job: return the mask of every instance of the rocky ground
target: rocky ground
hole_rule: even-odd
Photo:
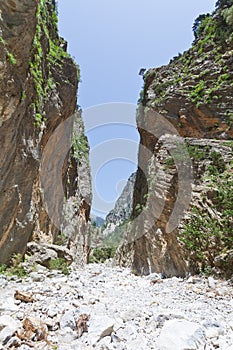
[[[92,349],[147,350],[151,349],[162,350],[190,350],[195,349],[204,350],[217,349],[228,350],[233,349],[233,291],[231,281],[223,281],[197,276],[184,279],[176,278],[163,279],[160,275],[154,274],[144,277],[133,276],[129,270],[111,266],[110,261],[106,264],[90,264],[81,270],[74,270],[67,276],[56,270],[50,271],[40,265],[23,280],[16,277],[10,277],[0,276],[0,349],[18,349],[23,350],[38,349],[81,350]]]

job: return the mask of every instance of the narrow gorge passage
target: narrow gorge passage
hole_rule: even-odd
[[[76,56],[82,70],[67,51],[67,42],[59,35],[57,2],[53,0],[1,0],[0,5],[0,294],[0,350],[113,350],[233,350],[233,82],[233,0],[217,0],[214,8],[201,0],[182,0],[184,4],[148,1],[150,7],[145,5],[146,15],[142,15],[142,6],[135,1],[117,1],[97,0],[91,3],[74,0],[72,6],[61,0],[59,5],[62,12],[71,11],[65,24],[72,25],[71,38],[80,50]],[[95,176],[100,165],[119,159],[119,151],[122,158],[135,164],[127,173],[128,181],[113,209],[100,206],[107,215],[105,221],[90,216],[96,208],[94,188],[91,184],[91,168]],[[189,49],[171,59],[171,53],[177,52],[177,41],[183,34],[186,19],[191,21],[198,14],[193,26],[193,41]],[[107,139],[99,138],[101,148],[87,136],[87,132],[107,125],[108,151],[112,146],[113,154],[106,158],[102,147]],[[111,181],[124,170],[120,166],[107,177],[101,174],[102,185],[108,194],[112,193]],[[134,128],[131,137],[129,129],[119,137],[118,117],[123,124]],[[95,116],[88,125],[86,114],[93,110],[86,107],[95,100]],[[135,102],[113,102],[104,117],[103,109],[108,108],[107,99]],[[211,13],[199,15],[198,2],[202,9],[211,9]],[[84,98],[81,82],[81,75],[88,92]],[[164,23],[169,23],[169,39],[165,34]],[[146,68],[139,68],[148,54]],[[83,40],[84,33],[89,35],[88,40]],[[102,38],[105,46],[99,49]]]

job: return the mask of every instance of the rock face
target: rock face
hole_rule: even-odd
[[[110,211],[106,217],[106,226],[101,233],[103,237],[103,242],[108,246],[118,246],[122,239],[123,235],[125,231],[125,226],[130,217],[132,213],[133,205],[133,194],[136,177],[136,172],[131,174],[121,194],[117,200],[114,209]]]
[[[120,224],[127,220],[130,216],[132,211],[133,201],[133,191],[136,178],[136,172],[132,174],[131,174],[120,196],[117,200],[115,204],[114,209],[110,211],[106,217],[106,223],[109,223]]]
[[[56,241],[62,222],[63,196],[71,197],[76,196],[76,191],[78,184],[85,175],[89,179],[88,167],[81,165],[79,161],[75,160],[75,150],[65,149],[64,144],[68,146],[72,139],[73,121],[72,116],[76,108],[76,97],[78,81],[78,68],[66,52],[66,43],[57,35],[57,20],[55,6],[55,1],[35,0],[25,1],[14,0],[0,2],[0,138],[1,150],[0,161],[1,165],[0,172],[0,263],[8,263],[13,253],[25,253],[27,242],[32,239],[52,241]],[[47,181],[43,195],[47,197],[49,188],[55,201],[52,206],[52,210],[58,218],[58,222],[51,221],[44,207],[40,185],[41,175],[40,171],[43,167],[42,158],[47,165]],[[88,221],[90,201],[90,189],[83,195],[78,194],[80,200],[75,211],[81,214],[85,223]],[[64,190],[60,191],[54,184],[54,174],[50,168],[59,168],[59,182],[63,184]],[[46,147],[55,131],[59,130],[52,150],[45,155]],[[78,128],[80,132],[79,136],[82,137],[83,131]],[[72,177],[73,183],[66,180]],[[60,164],[63,159],[65,164]],[[76,175],[81,170],[82,174]]]
[[[144,77],[144,89],[140,99],[141,107],[151,108],[164,116],[177,130],[180,136],[188,137],[228,139],[233,137],[233,129],[232,124],[233,112],[232,101],[231,97],[233,92],[232,77],[233,79],[233,63],[232,56],[233,44],[231,37],[233,26],[231,22],[227,23],[225,19],[224,11],[232,6],[231,0],[228,5],[220,6],[211,16],[207,16],[199,25],[193,46],[187,51],[170,61],[169,65],[148,70]],[[138,128],[142,126],[140,122],[141,118],[139,114]],[[221,38],[219,33],[223,33]]]
[[[232,118],[232,85],[233,69],[232,52],[233,44],[231,38],[232,24],[226,15],[233,3],[218,1],[217,8],[213,14],[195,22],[196,39],[191,49],[171,61],[169,65],[149,70],[144,76],[144,89],[141,95],[137,118],[138,129],[141,137],[133,204],[133,219],[128,227],[124,243],[117,252],[116,259],[119,264],[130,266],[136,274],[147,274],[154,271],[163,273],[167,276],[177,275],[182,276],[189,272],[199,271],[208,266],[212,268],[215,266],[214,259],[218,256],[215,246],[226,244],[225,249],[230,249],[227,239],[231,242],[233,236],[231,218],[232,206],[228,206],[229,213],[226,215],[223,197],[219,196],[222,184],[218,177],[228,179],[229,187],[228,194],[231,198],[232,178],[232,143],[223,140],[231,139],[233,135]],[[197,237],[193,248],[187,247],[191,240],[189,235],[192,228],[194,232],[205,232],[208,243],[199,249]],[[226,224],[225,215],[229,216]],[[199,228],[194,226],[199,222]],[[204,219],[201,224],[201,215]]]

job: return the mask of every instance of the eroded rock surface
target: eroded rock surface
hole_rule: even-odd
[[[34,0],[26,1],[13,0],[11,1],[2,1],[0,5],[0,141],[1,148],[0,161],[0,263],[8,263],[13,253],[24,253],[28,240],[56,241],[62,222],[63,201],[67,191],[68,198],[76,196],[76,216],[82,216],[82,225],[87,224],[90,208],[90,188],[84,193],[80,194],[81,190],[77,191],[77,187],[85,175],[88,179],[86,188],[90,185],[89,168],[82,163],[78,153],[75,157],[64,149],[64,143],[71,142],[73,125],[72,120],[65,132],[62,128],[63,123],[69,120],[76,110],[78,77],[79,72],[76,65],[66,52],[66,43],[57,33],[55,1]],[[48,166],[47,179],[47,187],[44,193],[50,191],[54,199],[51,210],[59,220],[54,224],[44,207],[40,182],[40,171],[42,164],[43,153],[48,143],[58,126],[61,126],[60,133],[50,155],[47,151]],[[54,174],[49,170],[57,167],[61,169],[58,180],[53,178]],[[77,131],[79,137],[83,137],[83,129],[78,126]],[[60,193],[56,182],[63,183],[63,187]],[[67,181],[68,168],[72,179],[72,183]],[[67,138],[63,143],[63,136]],[[83,236],[86,231],[82,229]],[[64,164],[60,163],[64,158]]]
[[[133,219],[125,234],[125,243],[117,252],[116,261],[125,266],[130,266],[136,274],[147,274],[152,271],[161,272],[168,276],[176,275],[183,276],[188,272],[203,268],[208,265],[211,267],[216,266],[214,260],[218,255],[214,247],[222,244],[222,239],[215,237],[213,245],[209,244],[200,252],[208,262],[202,266],[195,252],[187,254],[178,238],[182,232],[182,217],[187,225],[191,225],[199,213],[210,220],[222,222],[224,214],[221,205],[221,196],[216,199],[219,184],[217,180],[211,181],[217,163],[219,177],[232,178],[232,147],[228,141],[233,137],[232,118],[232,79],[233,69],[231,32],[232,34],[232,23],[227,23],[223,12],[232,9],[232,2],[218,2],[218,6],[212,15],[207,16],[197,31],[196,39],[189,50],[175,58],[166,66],[148,70],[144,76],[144,88],[141,94],[137,117],[137,123],[140,136],[140,146],[138,160],[138,168],[134,190],[133,211]],[[231,213],[229,215],[229,222],[223,224],[218,236],[232,237]],[[225,270],[229,276],[232,265],[230,255],[228,255],[229,265]],[[183,150],[178,137],[184,137],[186,146]],[[224,269],[223,259],[215,262]],[[229,197],[231,189],[233,183],[229,180]],[[231,250],[231,244],[222,250]],[[224,173],[224,166],[229,170]],[[229,227],[228,233],[223,228]],[[220,37],[220,31],[225,33]],[[209,232],[215,230],[209,227]]]

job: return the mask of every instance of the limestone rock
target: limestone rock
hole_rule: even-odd
[[[115,322],[114,319],[111,318],[103,315],[104,316],[95,316],[93,319],[91,316],[88,332],[93,340],[93,344],[97,343],[99,340],[107,336],[111,336],[111,334],[112,334]]]
[[[162,350],[196,350],[201,349],[201,346],[204,346],[205,342],[204,332],[200,325],[195,323],[183,320],[170,320],[165,323],[157,342],[157,346]]]
[[[27,263],[35,264],[36,263],[43,265],[41,266],[49,267],[49,263],[50,261],[55,259],[60,258],[64,259],[66,261],[67,265],[71,264],[73,260],[73,257],[70,251],[70,250],[65,247],[60,246],[53,244],[43,243],[29,242],[27,245],[26,255],[29,257]]]
[[[213,277],[209,276],[211,277],[208,277],[208,284],[210,288],[215,288],[216,284],[216,283]]]
[[[2,315],[1,317],[0,315],[0,344],[3,343],[7,342],[12,336],[20,326],[20,322],[16,320],[10,316],[6,315]]]
[[[76,267],[66,276],[61,274],[49,275],[45,272],[43,281],[33,282],[31,278],[26,278],[21,282],[9,279],[7,286],[1,290],[0,297],[1,312],[0,323],[0,333],[5,341],[4,346],[0,341],[0,348],[7,349],[14,346],[22,349],[27,345],[31,349],[45,349],[49,347],[64,350],[81,350],[94,348],[98,350],[153,349],[162,349],[177,349],[169,346],[173,341],[184,349],[212,350],[217,347],[224,350],[233,345],[233,324],[231,298],[232,288],[228,283],[221,280],[215,280],[218,288],[226,288],[227,294],[218,297],[211,289],[211,297],[206,277],[197,277],[194,285],[189,283],[187,279],[173,278],[163,279],[163,283],[151,284],[148,276],[137,277],[127,269],[116,267],[110,267],[106,264],[89,264],[83,269]],[[14,291],[18,288],[23,293],[31,293],[35,299],[33,303],[20,302],[12,308]],[[13,324],[15,319],[17,326],[16,333],[9,332],[8,323]],[[89,303],[91,296],[95,296],[95,303]],[[152,278],[158,276],[153,273]],[[4,302],[6,307],[1,307]]]
[[[115,204],[114,209],[109,212],[106,217],[106,224],[113,223],[116,225],[118,225],[122,223],[128,219],[129,218],[132,211],[133,203],[133,192],[134,186],[136,179],[136,173],[133,173],[129,178],[121,194],[117,200]]]
[[[116,263],[130,267],[138,275],[146,275],[152,272],[162,273],[166,276],[184,276],[190,273],[197,273],[203,268],[195,256],[195,252],[187,253],[179,240],[179,236],[182,232],[185,223],[190,224],[190,220],[193,215],[193,208],[198,211],[204,210],[210,221],[214,219],[220,222],[224,215],[220,205],[216,208],[214,201],[216,193],[216,184],[210,182],[210,169],[214,170],[211,154],[216,156],[217,170],[222,173],[225,165],[229,170],[229,177],[232,172],[232,148],[233,126],[231,121],[233,113],[232,102],[233,87],[231,83],[233,77],[232,40],[227,43],[221,38],[215,36],[218,30],[229,38],[232,32],[231,25],[227,24],[223,17],[223,8],[230,8],[231,2],[217,2],[221,5],[208,17],[209,21],[205,28],[189,50],[171,60],[168,65],[148,70],[143,77],[144,81],[144,87],[140,97],[137,115],[137,124],[140,135],[140,143],[138,159],[138,167],[133,197],[132,221],[125,229],[124,242],[117,252],[116,257]],[[231,253],[228,257],[229,268],[226,272],[220,257],[215,262],[229,277],[232,272]],[[214,29],[211,33],[211,40],[207,35],[210,23]],[[209,246],[207,251],[202,252],[207,261]],[[213,269],[214,265],[213,259],[207,265]],[[217,50],[221,61],[216,60]],[[229,243],[225,250],[231,248]],[[233,226],[229,219],[229,227]],[[229,236],[233,236],[230,228]]]
[[[0,158],[0,228],[0,263],[9,263],[13,254],[18,253],[24,254],[27,242],[33,240],[49,242],[56,242],[61,229],[65,224],[63,216],[64,196],[76,203],[72,210],[72,217],[79,217],[73,236],[67,235],[65,245],[74,242],[75,247],[80,240],[84,239],[80,255],[84,254],[84,250],[88,250],[88,226],[91,198],[90,174],[88,162],[88,154],[78,154],[73,148],[67,151],[65,145],[71,144],[74,122],[76,120],[74,129],[79,138],[85,139],[81,117],[76,113],[78,78],[77,66],[65,51],[65,41],[59,37],[55,17],[55,1],[46,2],[34,0],[14,0],[0,2],[0,30],[1,34],[0,51],[0,124],[1,153]],[[90,150],[86,140],[86,153]],[[52,137],[56,132],[57,138]]]

